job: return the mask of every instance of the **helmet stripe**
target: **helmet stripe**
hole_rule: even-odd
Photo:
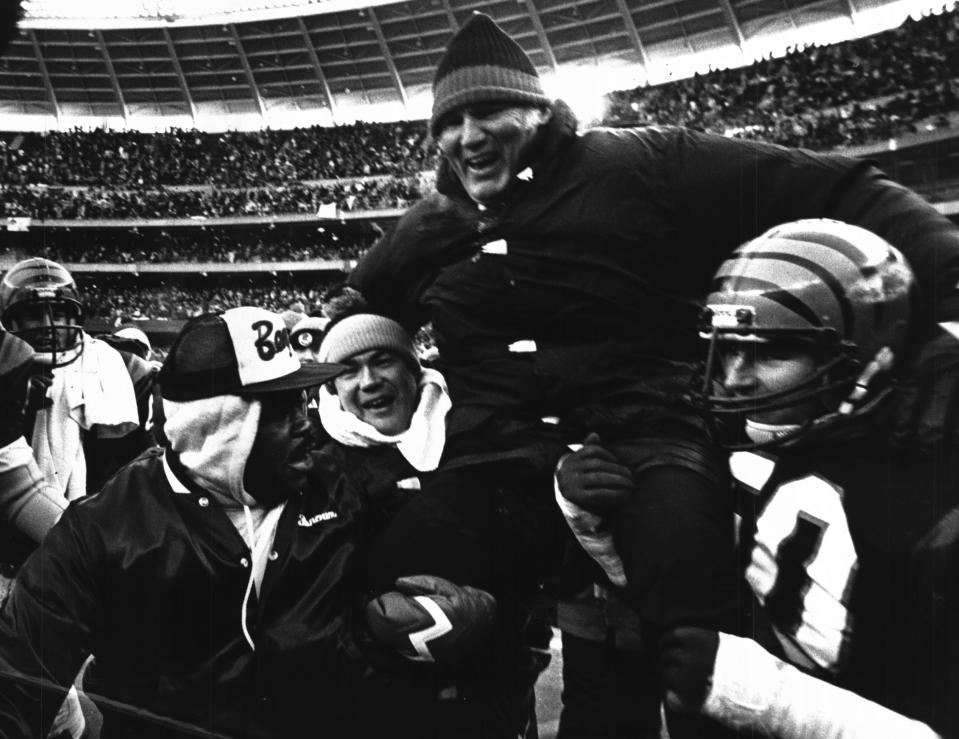
[[[798,315],[812,327],[823,327],[822,319],[806,303],[793,294],[774,283],[765,280],[737,275],[717,278],[714,282],[712,292],[716,293],[743,292],[758,292],[764,298],[775,302]]]
[[[831,272],[812,260],[795,254],[773,251],[751,251],[746,256],[750,259],[767,259],[786,262],[800,267],[809,271],[821,280],[830,291],[838,304],[842,315],[843,324],[846,328],[846,335],[852,335],[855,329],[853,308],[847,297],[845,289],[839,279]],[[807,305],[807,310],[814,313],[813,309]],[[815,325],[822,323],[817,319]]]

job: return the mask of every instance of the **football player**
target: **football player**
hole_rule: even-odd
[[[112,473],[153,443],[143,428],[149,414],[150,395],[156,368],[133,354],[118,351],[83,332],[84,308],[74,279],[64,267],[47,259],[29,258],[16,264],[0,279],[0,322],[5,330],[28,343],[35,353],[33,378],[48,386],[41,398],[40,409],[33,407],[24,420],[24,432],[47,483],[66,500],[73,500],[99,488]]]
[[[757,641],[697,628],[682,628],[663,636],[667,703],[676,709],[700,711],[733,726],[782,737],[926,737],[959,735],[959,454],[943,454],[922,460],[894,454],[884,418],[896,389],[896,374],[915,314],[915,280],[901,253],[877,236],[856,226],[829,220],[802,220],[774,228],[738,249],[716,274],[700,328],[709,348],[703,380],[695,395],[719,439],[730,451],[740,518],[739,538],[747,581],[772,631],[763,647]]]

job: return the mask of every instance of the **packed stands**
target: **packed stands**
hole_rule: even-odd
[[[137,226],[106,228],[45,228],[41,238],[35,238],[34,230],[6,235],[7,252],[16,257],[41,256],[67,264],[101,264],[124,265],[219,263],[231,265],[268,264],[280,262],[329,262],[355,258],[383,233],[383,228],[375,219],[361,219],[347,222],[338,221],[253,224],[235,228],[198,226]]]
[[[313,127],[279,131],[209,133],[177,129],[158,134],[106,130],[8,134],[0,149],[3,165],[0,182],[12,184],[79,185],[125,189],[177,185],[214,185],[235,188],[360,176],[411,174],[435,166],[435,154],[426,144],[427,128],[424,120],[384,124],[365,123],[329,128]]]
[[[113,327],[133,322],[163,319],[183,319],[209,311],[220,311],[241,305],[256,305],[281,313],[295,305],[302,313],[318,310],[320,298],[326,290],[341,281],[341,277],[317,277],[314,273],[304,278],[286,274],[272,276],[267,284],[261,276],[235,275],[213,276],[178,276],[174,279],[164,278],[155,279],[108,276],[78,275],[78,284],[87,307],[87,318]]]
[[[824,150],[890,138],[923,128],[949,127],[951,114],[959,113],[959,15],[954,11],[907,21],[902,26],[880,34],[835,45],[791,50],[785,57],[765,59],[743,69],[720,70],[655,87],[644,87],[612,94],[606,122],[613,125],[631,125],[639,123],[677,124],[734,136],[765,139],[786,145]]]
[[[386,178],[381,179],[356,180],[327,186],[283,185],[268,188],[246,189],[216,189],[112,190],[107,188],[75,189],[21,186],[7,186],[0,191],[4,205],[3,217],[29,217],[41,219],[140,219],[251,216],[296,213],[316,214],[324,204],[334,204],[340,211],[362,211],[406,208],[422,196],[416,178]]]
[[[37,254],[71,264],[90,295],[96,319],[115,322],[139,316],[155,319],[184,318],[200,311],[253,301],[281,311],[297,301],[311,307],[324,288],[340,280],[350,264],[396,217],[432,186],[425,173],[436,167],[435,146],[429,142],[425,120],[396,123],[213,134],[181,129],[158,134],[99,130],[0,135],[1,179],[5,217],[25,220],[25,233],[7,233],[6,254]],[[959,129],[959,13],[953,11],[909,21],[892,31],[831,46],[794,49],[782,58],[766,58],[746,68],[714,71],[676,82],[610,94],[606,125],[671,124],[822,150],[882,141],[913,133]],[[949,180],[950,167],[936,165],[933,175],[926,166],[921,178],[932,197],[956,197],[959,179]]]

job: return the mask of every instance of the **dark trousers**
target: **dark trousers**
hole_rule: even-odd
[[[485,657],[493,661],[488,674],[503,687],[510,684],[511,660],[520,659],[524,597],[560,564],[568,532],[553,499],[551,474],[525,477],[520,466],[488,464],[480,468],[467,468],[438,473],[396,516],[373,550],[371,575],[385,590],[397,576],[408,574],[436,574],[455,582],[484,588],[498,598],[502,625],[496,647]],[[609,517],[630,584],[623,598],[640,614],[646,643],[653,649],[664,630],[681,624],[735,631],[737,607],[737,566],[733,546],[733,521],[730,499],[717,479],[680,464],[656,465],[655,449],[643,447],[635,460],[628,458],[629,448],[615,450],[633,470],[637,485],[632,501]],[[713,725],[703,726],[698,719],[677,719],[669,725],[675,737],[727,736]]]
[[[618,552],[623,561],[628,583],[625,599],[638,613],[643,624],[645,642],[653,647],[663,630],[680,625],[705,627],[735,633],[738,621],[738,595],[741,576],[735,551],[734,520],[729,495],[711,479],[687,467],[675,466],[657,466],[634,471],[636,490],[630,501],[608,517]]]
[[[517,736],[524,733],[532,715],[533,687],[542,665],[525,641],[524,632],[532,600],[537,594],[537,573],[551,556],[541,549],[565,536],[564,525],[554,506],[533,512],[514,509],[508,513],[501,490],[489,475],[490,468],[436,472],[396,515],[373,546],[370,564],[370,579],[378,591],[389,589],[397,577],[410,574],[430,574],[486,590],[497,598],[498,626],[488,649],[452,674],[463,697],[447,706],[448,736],[459,736],[464,722],[471,733],[465,735],[493,739]],[[548,525],[550,533],[535,531]]]
[[[564,631],[562,638],[563,674],[563,707],[557,739],[657,739],[661,730],[658,667],[652,653],[620,649],[609,643],[584,639]]]

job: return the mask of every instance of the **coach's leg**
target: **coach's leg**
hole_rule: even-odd
[[[627,575],[629,598],[643,622],[665,630],[678,625],[693,625],[728,631],[735,629],[740,577],[735,554],[734,519],[729,493],[705,475],[684,466],[658,466],[634,473],[636,493],[609,519],[615,542]]]
[[[664,630],[678,626],[697,626],[735,633],[738,625],[738,609],[741,578],[735,553],[734,520],[730,497],[726,489],[713,478],[683,465],[649,467],[634,473],[636,492],[610,520],[617,548],[623,561],[628,583],[627,598],[640,615],[647,645],[656,645]],[[736,735],[699,716],[676,716],[666,712],[670,735],[675,739],[689,737],[701,739]]]

